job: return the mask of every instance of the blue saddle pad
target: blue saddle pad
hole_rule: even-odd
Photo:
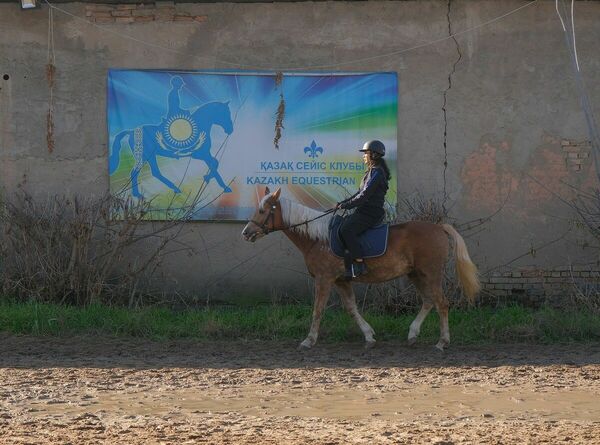
[[[360,245],[363,258],[368,258],[377,257],[385,254],[387,246],[389,224],[381,224],[367,230],[359,236]],[[345,249],[342,241],[339,235],[339,229],[344,217],[340,215],[335,215],[330,222],[329,227],[329,231],[330,247],[335,256],[343,258]]]

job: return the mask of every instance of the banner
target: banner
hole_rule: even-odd
[[[397,73],[334,73],[190,72],[143,70],[110,70],[108,76],[108,114],[110,191],[113,195],[146,201],[151,210],[148,218],[162,220],[183,217],[200,220],[246,220],[252,215],[267,186],[272,190],[282,187],[283,196],[313,208],[324,210],[357,191],[365,169],[359,149],[366,140],[379,139],[386,145],[386,159],[393,176],[387,198],[392,212],[396,201]]]

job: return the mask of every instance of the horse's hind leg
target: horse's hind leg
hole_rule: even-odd
[[[320,321],[331,291],[332,283],[332,279],[317,277],[315,281],[315,298],[311,328],[307,337],[299,346],[300,349],[309,349],[316,343],[319,331]]]
[[[439,316],[440,330],[440,338],[436,346],[437,349],[443,351],[445,347],[449,345],[450,339],[448,316],[449,304],[440,283],[433,291],[434,302]]]
[[[450,343],[450,339],[448,319],[448,301],[443,292],[441,275],[433,274],[435,276],[429,277],[422,276],[420,277],[410,277],[421,294],[423,301],[423,305],[418,315],[411,325],[409,330],[408,341],[412,345],[415,341],[420,331],[421,325],[434,304],[439,315],[440,331],[440,338],[435,348],[443,351],[446,346]]]
[[[132,195],[137,198],[143,198],[143,197],[139,190],[139,184],[138,179],[142,166],[135,165],[130,174],[131,181]]]
[[[374,337],[375,333],[371,326],[364,319],[359,312],[356,304],[356,300],[351,283],[343,281],[345,282],[336,282],[335,286],[339,293],[343,304],[346,309],[354,319],[363,333],[365,338],[366,343],[365,347],[368,348],[372,347],[375,343]]]
[[[423,322],[429,313],[433,306],[433,304],[428,300],[426,296],[423,296],[423,302],[422,307],[420,311],[415,319],[411,324],[409,330],[408,338],[408,342],[411,346],[416,342],[417,338],[420,333],[421,326]]]

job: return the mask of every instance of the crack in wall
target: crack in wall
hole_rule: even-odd
[[[447,191],[447,172],[448,162],[447,139],[448,122],[447,121],[447,93],[452,87],[452,75],[456,72],[456,67],[462,58],[462,54],[457,40],[453,35],[450,15],[451,11],[451,6],[452,0],[448,0],[447,9],[447,14],[448,32],[455,44],[458,56],[452,67],[452,69],[448,76],[448,87],[443,94],[443,105],[442,107],[444,123],[443,145],[444,153],[443,186],[443,199],[442,206],[444,213],[446,213]]]

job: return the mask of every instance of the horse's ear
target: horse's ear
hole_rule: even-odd
[[[281,194],[281,188],[279,188],[274,192],[273,197],[277,200],[278,200]]]
[[[270,188],[269,190],[268,185],[265,189],[265,196],[269,194],[270,192]]]

